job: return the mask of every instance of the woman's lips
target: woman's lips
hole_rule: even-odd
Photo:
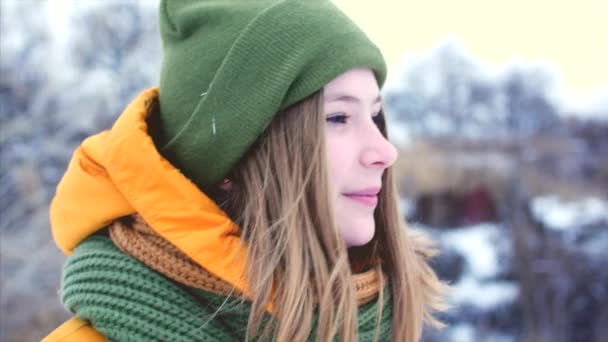
[[[350,194],[344,194],[344,196],[356,202],[364,205],[370,207],[374,207],[377,205],[378,199],[377,195],[370,195]]]

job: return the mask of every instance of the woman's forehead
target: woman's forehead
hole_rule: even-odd
[[[369,103],[374,104],[381,102],[380,92],[374,74],[370,69],[362,68],[356,68],[348,71],[340,75],[336,78],[328,83],[324,88],[324,98],[326,103],[333,102],[343,102],[359,104]]]

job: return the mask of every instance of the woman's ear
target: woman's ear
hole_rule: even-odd
[[[228,178],[224,178],[222,182],[221,182],[219,186],[221,190],[228,191],[232,189],[232,181]]]

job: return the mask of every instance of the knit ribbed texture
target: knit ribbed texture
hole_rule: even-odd
[[[217,295],[207,291],[181,286],[117,249],[108,237],[97,235],[90,237],[79,245],[68,259],[64,268],[62,287],[62,300],[65,306],[80,318],[90,321],[94,328],[106,336],[109,341],[243,341],[250,307],[247,302],[243,303],[234,298]],[[371,341],[374,335],[376,312],[376,301],[360,307],[359,313],[359,332],[361,341]],[[384,290],[386,300],[381,327],[380,341],[390,340],[391,309],[390,300],[390,287]]]
[[[240,291],[218,277],[212,274],[155,232],[144,220],[139,214],[130,215],[127,219],[117,220],[110,225],[109,230],[111,239],[118,248],[125,253],[132,256],[158,272],[179,283],[225,296],[241,296]],[[368,271],[353,275],[353,284],[359,305],[368,303],[375,298],[378,293],[381,282],[380,275],[373,269]]]
[[[109,228],[110,236],[115,245],[122,251],[138,260],[167,277],[181,284],[226,296],[231,295],[240,296],[241,292],[229,283],[215,276],[195,262],[184,253],[154,231],[144,220],[141,215],[130,215],[128,222],[124,219],[114,221]]]
[[[160,81],[160,120],[162,132],[158,138],[160,153],[202,189],[219,182],[245,153],[278,112],[316,92],[339,75],[355,67],[365,67],[373,69],[380,87],[386,78],[386,67],[382,54],[358,26],[329,0],[235,0],[231,1],[185,0],[176,1],[162,0],[160,8],[160,28],[163,45],[163,62]]]

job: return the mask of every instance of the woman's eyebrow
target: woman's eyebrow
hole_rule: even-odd
[[[336,102],[340,101],[344,102],[348,102],[357,104],[361,104],[362,102],[359,98],[351,95],[345,94],[337,94],[329,98],[328,102]],[[378,95],[371,105],[379,104],[382,100],[381,95]]]

